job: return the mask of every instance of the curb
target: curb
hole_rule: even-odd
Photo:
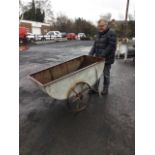
[[[54,40],[46,41],[37,41],[33,43],[37,45],[44,44],[48,44],[58,42],[62,42],[69,41],[67,39],[63,38]]]

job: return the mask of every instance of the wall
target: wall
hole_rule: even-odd
[[[35,34],[46,34],[50,29],[50,24],[38,22],[25,20],[20,20],[20,26],[23,26],[27,28],[28,32]]]
[[[42,25],[41,29],[41,33],[45,35],[49,30],[50,32],[50,26]]]

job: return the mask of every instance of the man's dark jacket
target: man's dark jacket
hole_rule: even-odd
[[[114,31],[108,28],[103,32],[98,32],[97,37],[91,50],[89,54],[89,55],[93,55],[98,56],[106,58],[105,59],[106,64],[113,64],[114,62],[115,57],[116,43],[116,35]]]

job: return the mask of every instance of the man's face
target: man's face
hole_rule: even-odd
[[[107,23],[103,21],[99,22],[101,23],[98,23],[98,28],[99,32],[104,32],[107,28]]]

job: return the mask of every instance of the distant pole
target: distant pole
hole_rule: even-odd
[[[127,22],[128,16],[129,4],[129,0],[127,0],[126,8],[125,17],[125,36],[127,36]]]
[[[126,8],[125,19],[126,23],[127,21],[128,16],[129,4],[129,0],[127,0]]]

